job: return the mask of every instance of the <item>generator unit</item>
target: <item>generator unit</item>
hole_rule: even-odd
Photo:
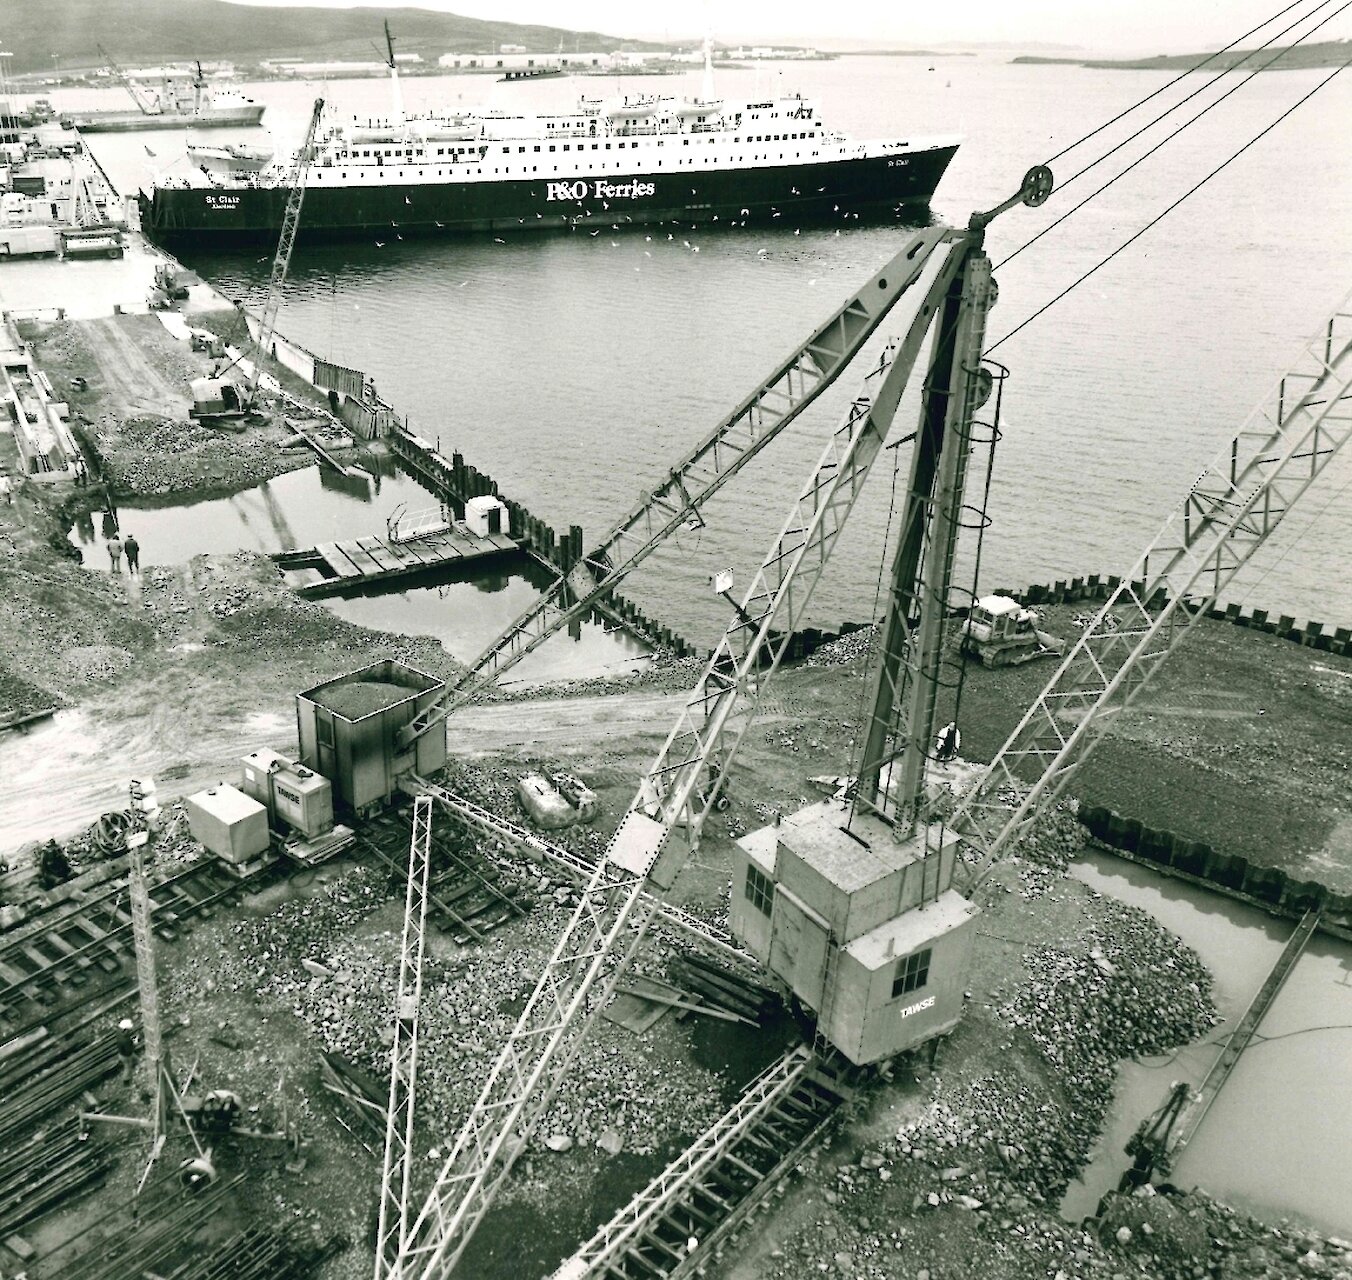
[[[332,785],[327,778],[268,748],[262,748],[243,758],[244,791],[265,806],[274,825],[283,824],[310,840],[329,833],[335,826]]]
[[[225,782],[184,798],[183,803],[193,837],[209,851],[238,870],[248,870],[269,854],[271,843],[267,809],[257,800]]]
[[[960,1019],[978,908],[951,887],[958,837],[946,831],[938,850],[926,856],[925,830],[900,843],[889,825],[872,814],[852,813],[849,805],[832,798],[742,837],[734,854],[730,921],[734,935],[817,1020],[820,1032],[855,1065],[869,1065],[914,1048],[952,1029]]]

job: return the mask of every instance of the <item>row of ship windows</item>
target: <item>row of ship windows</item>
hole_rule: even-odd
[[[789,159],[788,153],[782,152],[772,158],[771,154],[730,157],[739,162],[749,159],[754,162],[763,159]],[[448,170],[438,167],[433,172],[432,177],[452,176],[457,177],[466,174],[469,170]],[[519,169],[494,167],[493,171],[494,175],[505,173],[509,175],[515,172],[526,173],[526,166],[522,165]],[[617,171],[626,170],[628,166],[616,161],[614,167]],[[401,177],[405,176],[405,169],[391,170],[395,176]],[[419,168],[416,175],[421,178],[427,176],[424,169]],[[348,170],[341,172],[341,180],[346,181],[349,177]],[[677,164],[695,164],[694,160],[679,160]],[[482,167],[478,167],[473,171],[478,175],[482,175],[485,171]],[[539,166],[532,165],[528,172],[535,173],[539,171]],[[794,152],[792,158],[801,160],[802,152]],[[817,158],[821,153],[815,150],[810,153],[810,157]],[[360,179],[367,175],[361,170],[356,170]],[[559,166],[555,165],[551,167],[554,173],[559,173]],[[659,159],[657,167],[664,167],[666,162]],[[322,181],[322,170],[314,175]],[[407,176],[413,176],[412,169]]]
[[[374,153],[375,158],[379,159],[383,156],[394,158],[413,158],[430,154],[429,150],[409,148],[382,153],[378,148]],[[792,134],[747,136],[745,142],[784,141],[806,139],[813,135],[801,133]],[[453,156],[486,154],[488,150],[475,147],[458,148],[437,148],[436,156]],[[374,152],[363,149],[359,152],[354,150],[337,152],[339,159],[359,158],[372,158]],[[603,144],[594,142],[589,144],[592,151],[613,148],[609,141]],[[620,149],[639,146],[637,142],[618,142],[613,145]],[[587,150],[588,144],[579,142],[575,147],[579,152]],[[718,140],[713,136],[707,136],[702,140],[711,144]],[[527,149],[524,145],[517,147],[518,154],[525,154]],[[570,151],[572,144],[560,144],[563,151]],[[540,153],[542,145],[533,145],[533,152]],[[503,154],[511,154],[511,147],[502,147]],[[550,143],[548,150],[553,153],[559,148]],[[657,146],[663,146],[666,139],[657,139]],[[682,145],[690,145],[691,139],[685,138]],[[734,138],[732,143],[739,144],[744,139]]]

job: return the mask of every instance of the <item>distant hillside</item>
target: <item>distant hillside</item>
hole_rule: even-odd
[[[1214,56],[1208,53],[1161,55],[1138,59],[1091,59],[1022,55],[1011,60],[1017,64],[1071,64],[1090,68],[1123,69],[1191,70],[1211,58],[1206,68],[1221,71],[1257,68],[1279,53],[1271,68],[1277,70],[1339,66],[1352,59],[1352,40],[1341,40],[1281,48],[1275,47],[1263,50],[1235,50]]]
[[[97,46],[102,44],[124,66],[194,58],[255,63],[267,57],[373,58],[372,44],[382,44],[382,21],[389,20],[399,53],[418,53],[430,61],[447,51],[491,51],[503,43],[521,44],[531,51],[552,52],[560,48],[593,51],[657,46],[598,33],[484,20],[414,8],[365,8],[343,9],[244,6],[221,0],[4,0],[0,7],[0,39],[13,55],[13,72],[52,70],[54,54],[63,68],[98,66],[103,62]]]

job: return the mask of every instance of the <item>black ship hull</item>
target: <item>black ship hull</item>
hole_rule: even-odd
[[[927,205],[958,146],[952,145],[919,152],[773,167],[567,178],[409,184],[307,185],[299,234],[301,240],[373,238],[384,241],[398,234],[497,233],[597,225],[642,225],[676,221],[698,223],[777,220],[790,223],[849,219]],[[277,239],[288,192],[282,187],[237,189],[168,187],[140,197],[142,228],[152,239],[167,245],[258,244]]]

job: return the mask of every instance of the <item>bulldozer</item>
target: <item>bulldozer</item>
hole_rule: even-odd
[[[1014,665],[1045,656],[1061,656],[1065,650],[1065,641],[1039,628],[1040,615],[1034,610],[1025,608],[1009,596],[989,595],[976,601],[960,631],[961,652],[975,654],[987,668]]]

